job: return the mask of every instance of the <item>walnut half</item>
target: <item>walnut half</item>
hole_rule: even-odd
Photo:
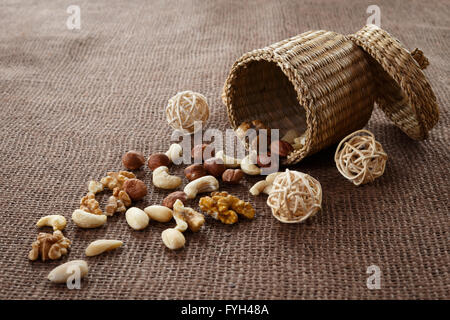
[[[54,260],[61,258],[61,256],[67,254],[67,249],[71,246],[71,241],[64,236],[61,231],[58,230],[52,233],[54,234],[44,233],[38,233],[37,240],[32,243],[32,248],[28,255],[29,259],[33,261],[38,259],[40,257],[43,262],[49,259]]]
[[[250,203],[244,201],[232,195],[230,195],[226,192],[212,192],[210,197],[202,197],[199,202],[199,205],[202,211],[204,211],[216,219],[220,221],[225,224],[235,224],[238,220],[238,214],[242,215],[249,219],[253,219],[255,214],[255,210]]]
[[[91,192],[88,192],[80,201],[80,209],[85,211],[91,213],[99,215],[103,214],[103,213],[99,206],[99,202],[95,199],[95,194]]]
[[[102,178],[100,182],[107,188],[111,190],[114,190],[114,188],[118,188],[122,191],[123,184],[126,180],[136,178],[136,177],[132,172],[126,171],[120,171],[118,172],[107,172],[107,176]]]

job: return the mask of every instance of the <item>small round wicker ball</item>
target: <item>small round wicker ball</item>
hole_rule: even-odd
[[[384,174],[387,159],[387,155],[384,151],[380,143],[376,141],[373,134],[366,130],[358,130],[349,135],[342,140],[338,146],[334,157],[337,168],[342,175],[356,185],[364,184],[370,182]]]
[[[194,122],[201,121],[204,126],[209,117],[209,109],[206,98],[199,93],[188,91],[178,92],[174,97],[169,99],[166,109],[166,114],[167,120],[170,126],[175,129],[189,134],[194,132]]]
[[[271,207],[272,213],[275,218],[284,223],[297,223],[302,222],[316,214],[321,209],[322,197],[322,189],[319,181],[304,173],[296,171],[291,171],[287,169],[284,173],[280,173],[275,179],[267,200],[268,207]]]

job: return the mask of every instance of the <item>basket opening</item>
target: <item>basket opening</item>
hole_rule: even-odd
[[[236,75],[231,85],[234,90],[230,90],[230,99],[232,106],[236,127],[245,121],[260,120],[270,128],[280,130],[280,138],[289,130],[293,129],[297,132],[298,136],[302,135],[307,129],[305,109],[299,105],[297,98],[297,93],[293,85],[275,62],[262,60],[258,61],[253,60],[236,70]]]

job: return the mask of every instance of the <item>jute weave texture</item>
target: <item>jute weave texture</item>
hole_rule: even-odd
[[[147,154],[168,150],[170,131],[163,111],[168,99],[179,91],[192,90],[205,94],[212,109],[208,127],[222,129],[230,128],[220,96],[224,81],[233,62],[244,53],[313,29],[324,29],[350,35],[366,23],[368,1],[179,1],[76,1],[81,9],[81,30],[68,30],[66,9],[73,1],[6,1],[0,3],[0,192],[1,196],[0,233],[0,299],[297,299],[365,299],[450,298],[449,219],[449,82],[450,74],[448,52],[450,36],[449,3],[444,1],[429,0],[424,11],[423,1],[376,1],[381,10],[382,26],[409,48],[422,48],[431,63],[425,71],[436,94],[441,111],[440,120],[425,142],[412,141],[376,107],[366,128],[374,133],[389,157],[384,175],[371,184],[356,187],[339,174],[333,160],[335,145],[306,159],[290,169],[306,172],[321,182],[323,190],[323,210],[305,224],[285,225],[273,218],[264,196],[252,197],[247,190],[258,178],[248,178],[240,187],[223,189],[253,203],[258,213],[254,221],[242,221],[233,226],[225,226],[207,217],[206,228],[197,234],[186,234],[187,247],[178,253],[164,249],[160,236],[167,225],[154,223],[142,232],[132,231],[120,214],[110,218],[106,226],[95,230],[81,230],[70,221],[64,233],[74,244],[67,258],[53,262],[28,262],[27,255],[38,231],[34,223],[45,214],[62,214],[68,219],[86,190],[86,183],[90,178],[100,179],[106,172],[120,169],[122,153],[133,148]],[[64,285],[54,286],[45,279],[50,270],[64,261],[83,258],[86,245],[99,238],[121,239],[125,244],[123,248],[97,257],[86,258],[91,269],[80,290],[68,290]],[[381,273],[381,290],[367,290],[366,271],[369,265],[379,265]],[[149,188],[149,196],[135,205],[141,207],[161,201],[167,193]],[[137,174],[151,187],[150,172],[146,169]]]

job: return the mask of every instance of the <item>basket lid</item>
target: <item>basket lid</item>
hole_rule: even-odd
[[[421,50],[415,49],[410,53],[398,40],[382,29],[374,25],[367,25],[359,31],[348,36],[370,56],[371,68],[376,84],[377,96],[376,101],[378,105],[395,124],[410,137],[417,140],[422,140],[428,137],[428,131],[438,122],[439,112],[434,93],[422,70],[426,68],[429,63]]]

